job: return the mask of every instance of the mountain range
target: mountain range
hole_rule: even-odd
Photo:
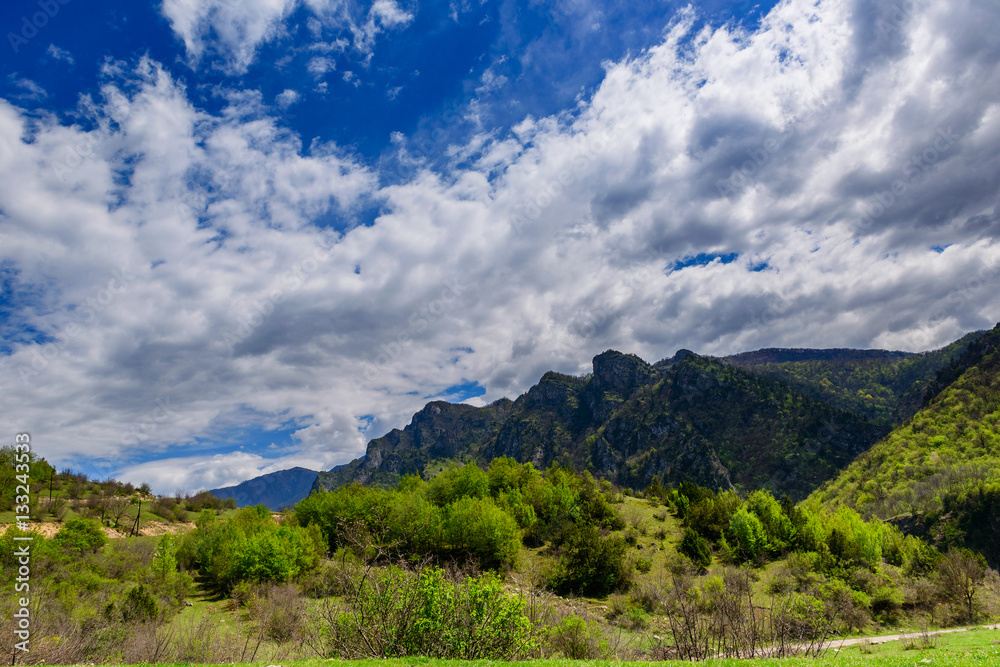
[[[263,504],[272,510],[277,511],[294,505],[308,495],[317,477],[317,471],[298,467],[275,472],[245,481],[237,485],[210,490],[211,494],[222,499],[234,498],[238,506],[243,507],[253,505]]]
[[[712,488],[747,492],[759,488],[829,506],[848,505],[935,538],[939,544],[973,542],[978,538],[967,517],[994,511],[968,495],[973,488],[989,494],[987,483],[1000,482],[1000,445],[996,436],[1000,418],[1000,325],[990,332],[973,332],[938,350],[923,353],[843,349],[766,349],[718,358],[683,350],[654,364],[612,349],[593,358],[593,373],[579,378],[550,371],[515,401],[504,398],[482,407],[436,401],[427,404],[407,426],[370,441],[363,457],[329,471],[282,471],[222,491],[242,505],[263,502],[274,509],[319,489],[330,489],[349,483],[390,486],[409,473],[428,477],[453,464],[486,464],[499,455],[540,466],[565,465],[637,490],[655,481],[667,486],[685,480]],[[949,514],[943,510],[946,503],[967,509]]]

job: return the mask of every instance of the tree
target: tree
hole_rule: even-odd
[[[711,564],[712,554],[709,543],[700,535],[691,528],[686,528],[678,550],[695,564],[703,568]]]
[[[99,523],[93,519],[76,518],[68,520],[60,531],[54,537],[55,542],[65,550],[81,553],[92,552],[96,553],[106,544],[107,538]]]
[[[564,546],[564,553],[559,562],[552,578],[552,586],[560,593],[574,593],[596,597],[602,597],[614,592],[628,589],[632,582],[632,568],[626,558],[626,542],[620,537],[612,536],[602,537],[594,525],[584,525],[578,527],[569,534]]]
[[[766,550],[768,545],[766,532],[759,518],[743,506],[730,518],[729,531],[733,539],[732,549],[734,558],[738,562],[746,562],[755,560]]]
[[[937,573],[938,583],[944,596],[957,604],[963,613],[964,619],[968,622],[975,622],[977,607],[977,597],[986,573],[986,563],[984,557],[967,549],[951,549],[938,563]]]
[[[456,555],[475,558],[482,567],[495,568],[514,563],[520,548],[520,531],[516,522],[511,516],[495,505],[492,499],[484,498],[463,497],[448,506],[444,523],[444,539],[451,552]]]

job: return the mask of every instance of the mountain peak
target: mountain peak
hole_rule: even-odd
[[[609,350],[593,358],[593,369],[592,386],[602,391],[612,391],[624,397],[628,396],[637,388],[647,383],[656,373],[654,368],[636,355],[623,353],[613,350]]]

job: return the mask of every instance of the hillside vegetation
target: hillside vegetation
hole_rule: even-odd
[[[1000,434],[1000,331],[999,327],[982,336],[941,373],[943,382],[955,378],[911,419],[852,463],[842,474],[815,492],[810,500],[828,507],[845,506],[854,508],[866,515],[892,520],[910,532],[927,537],[938,546],[961,545],[973,548],[985,555],[995,567],[1000,561]]]
[[[304,499],[290,516],[275,518],[263,505],[225,514],[206,508],[186,537],[106,539],[97,519],[71,518],[51,540],[35,535],[31,562],[39,622],[28,662],[283,661],[294,658],[387,658],[407,656],[472,659],[544,657],[646,659],[818,654],[834,636],[922,622],[937,625],[978,621],[996,613],[997,577],[970,551],[941,552],[881,521],[865,521],[849,507],[832,511],[799,507],[759,490],[745,498],[686,483],[673,490],[654,484],[639,499],[593,477],[553,465],[541,472],[530,464],[499,457],[486,466],[451,466],[429,480],[405,476],[394,489],[348,485]],[[18,568],[14,527],[0,539],[0,567],[10,576]],[[1,627],[0,650],[9,650],[9,633]]]
[[[982,336],[984,332],[973,332],[941,349],[918,354],[877,350],[848,350],[768,349],[734,355],[726,359],[739,367],[783,381],[817,399],[866,418],[879,426],[891,429],[906,420],[943,388],[937,378],[939,372],[960,356],[967,347]]]

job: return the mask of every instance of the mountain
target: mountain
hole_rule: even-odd
[[[251,479],[234,486],[210,490],[211,494],[222,499],[234,498],[238,506],[242,507],[261,504],[265,505],[273,511],[277,511],[295,504],[309,494],[317,477],[317,472],[299,467],[276,472]]]
[[[944,366],[927,386],[927,393],[933,395],[915,415],[862,455],[839,475],[812,494],[810,501],[833,507],[846,504],[866,514],[893,521],[909,532],[929,537],[940,546],[965,545],[984,553],[995,567],[1000,560],[1000,466],[1000,324],[991,331],[980,334]]]
[[[985,333],[975,331],[939,350],[916,354],[896,351],[836,349],[821,350],[805,349],[767,349],[730,356],[727,360],[740,368],[784,382],[817,399],[861,416],[883,427],[891,429],[907,420],[944,387],[938,379],[938,373],[961,355],[966,348]]]
[[[331,488],[353,481],[369,484],[393,484],[402,474],[425,474],[444,461],[468,461],[485,464],[499,455],[545,467],[557,462],[590,472],[624,486],[642,489],[656,479],[665,484],[688,480],[714,488],[767,489],[802,499],[888,431],[858,415],[823,402],[785,383],[727,362],[682,350],[670,359],[652,365],[635,356],[609,350],[593,359],[593,374],[581,378],[550,372],[516,401],[504,399],[483,407],[434,402],[418,412],[408,426],[369,442],[366,455],[335,472],[319,473],[314,488]]]

